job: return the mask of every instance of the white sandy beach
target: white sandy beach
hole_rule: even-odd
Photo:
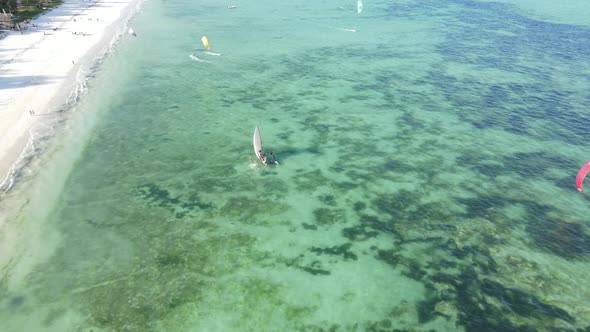
[[[0,41],[0,191],[5,191],[11,187],[18,160],[32,149],[33,138],[43,127],[45,121],[54,117],[70,102],[77,97],[84,71],[92,65],[101,54],[110,47],[112,41],[124,31],[125,21],[136,6],[139,0],[97,0],[93,1],[73,0],[64,0],[63,4],[34,20],[24,33],[12,32]]]

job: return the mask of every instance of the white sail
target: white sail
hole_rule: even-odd
[[[258,158],[262,160],[262,154],[261,156],[262,150],[262,145],[260,133],[258,127],[256,127],[254,131],[253,140],[253,145],[255,153]]]
[[[363,8],[363,4],[361,0],[357,0],[357,13],[360,14],[362,12]]]

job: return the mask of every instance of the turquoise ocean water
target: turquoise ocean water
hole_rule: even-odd
[[[87,93],[72,111],[68,127],[83,128],[63,144],[69,158],[45,156],[50,167],[39,166],[38,177],[45,187],[6,194],[3,202],[29,200],[22,211],[12,211],[7,227],[26,243],[28,254],[10,260],[0,276],[0,325],[7,331],[572,331],[590,329],[590,220],[590,196],[574,189],[575,173],[590,156],[588,144],[590,85],[590,25],[546,19],[512,3],[466,0],[366,1],[360,16],[353,1],[238,1],[234,3],[150,0],[130,23],[139,37],[124,36],[115,52],[96,68]],[[259,125],[265,147],[274,151],[281,163],[266,168],[253,161],[252,132]],[[203,53],[200,38],[206,34],[218,56]],[[65,178],[63,186],[47,186],[55,176]],[[203,63],[188,58],[194,51]],[[51,204],[38,197],[56,197]]]

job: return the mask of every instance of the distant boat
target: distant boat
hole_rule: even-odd
[[[137,35],[133,29],[131,28],[130,27],[128,31],[129,33],[130,34],[134,36],[138,36]]]
[[[206,50],[209,50],[211,48],[210,45],[208,38],[205,36],[204,35],[201,39],[202,43]]]
[[[262,161],[264,165],[267,165],[267,161],[266,158],[263,158],[262,145],[260,133],[258,127],[256,127],[254,131],[253,140],[253,145],[256,156]]]
[[[276,157],[271,150],[267,154],[263,151],[260,133],[258,127],[256,127],[254,131],[253,140],[253,144],[254,150],[256,155],[265,166],[268,165],[269,159],[270,158],[272,158],[271,162],[274,164],[279,165],[279,163],[276,158]]]
[[[352,27],[354,28],[337,28],[342,31],[353,32],[357,32],[357,31],[356,27]]]
[[[360,14],[362,12],[363,8],[363,4],[361,0],[357,0],[357,13]]]

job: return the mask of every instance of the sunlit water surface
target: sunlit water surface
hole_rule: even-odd
[[[4,204],[21,202],[4,228],[3,239],[22,238],[20,254],[8,259],[0,280],[0,323],[5,331],[392,331],[451,331],[576,330],[590,327],[590,229],[590,195],[576,191],[573,184],[577,168],[590,157],[588,142],[590,87],[590,30],[588,26],[541,20],[514,4],[466,0],[366,1],[360,15],[355,1],[238,1],[234,10],[217,1],[148,1],[132,23],[138,37],[126,36],[90,82],[90,91],[72,112],[71,127],[88,128],[62,142],[64,151],[39,163],[38,182],[5,196]],[[280,165],[266,168],[255,162],[251,142],[254,126],[260,126],[263,144],[277,155]],[[207,35],[215,55],[203,53],[200,36]],[[188,57],[195,52],[202,63]]]

